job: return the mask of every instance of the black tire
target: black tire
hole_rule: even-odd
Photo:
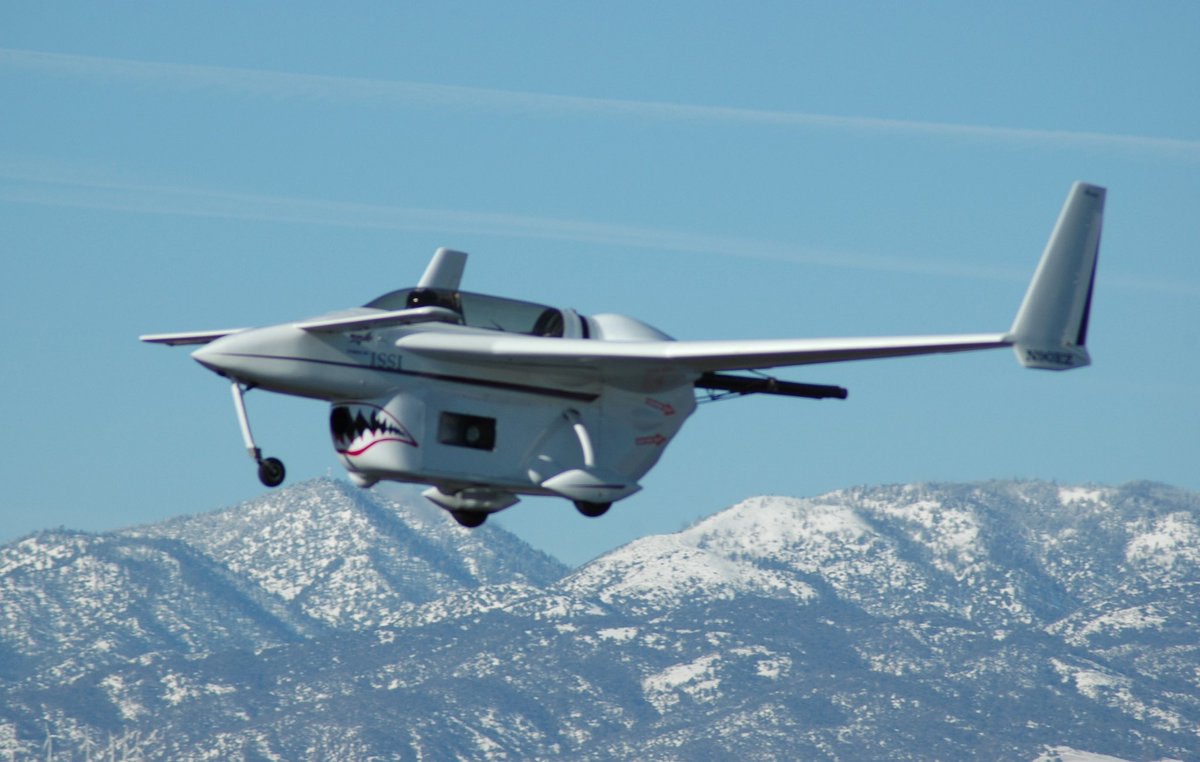
[[[261,460],[258,465],[258,476],[263,485],[273,488],[278,486],[283,483],[286,475],[286,471],[284,465],[279,459],[271,457]]]
[[[574,504],[578,511],[585,516],[592,518],[600,517],[608,511],[612,504],[611,502],[603,503],[599,503],[583,501],[576,501]]]
[[[489,514],[483,511],[469,511],[463,510],[461,511],[451,511],[452,516],[461,526],[469,528],[475,528],[484,524]]]

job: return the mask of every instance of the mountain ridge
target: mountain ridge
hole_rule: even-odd
[[[390,757],[643,759],[744,758],[1053,758],[1085,749],[1127,760],[1200,756],[1200,648],[1193,637],[1200,620],[1200,495],[1147,481],[1114,486],[1005,481],[856,487],[808,498],[752,497],[669,535],[643,537],[572,570],[496,527],[462,530],[444,512],[317,479],[228,509],[110,533],[40,532],[0,548],[0,752],[29,757],[52,731],[61,750],[134,737],[147,758]]]

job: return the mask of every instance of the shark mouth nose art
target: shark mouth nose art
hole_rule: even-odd
[[[366,404],[342,404],[332,407],[330,425],[335,449],[339,454],[353,457],[361,455],[376,445],[385,442],[396,442],[416,447],[417,443],[415,439],[396,418],[380,407]]]

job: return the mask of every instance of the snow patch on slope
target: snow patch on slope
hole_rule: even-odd
[[[1058,498],[1061,505],[1068,506],[1079,504],[1102,504],[1106,502],[1109,491],[1105,489],[1081,486],[1063,486],[1058,488]]]
[[[1164,570],[1171,570],[1177,566],[1200,564],[1200,529],[1191,515],[1179,511],[1154,520],[1147,530],[1138,533],[1128,543],[1125,554],[1127,563],[1154,566]]]
[[[568,588],[576,590],[584,588],[595,590],[603,602],[611,604],[623,600],[635,600],[662,606],[668,606],[699,595],[709,599],[729,600],[742,593],[805,600],[815,597],[816,593],[810,586],[781,571],[758,568],[751,560],[733,558],[692,546],[684,537],[675,535],[643,538],[589,565],[571,581]]]
[[[685,663],[675,664],[642,680],[642,687],[647,699],[661,713],[680,701],[681,693],[698,702],[711,702],[719,696],[720,679],[716,674],[716,666],[721,658],[719,654],[709,654]]]
[[[633,603],[638,606],[671,607],[699,596],[712,600],[729,600],[744,594],[803,602],[816,598],[816,590],[793,571],[774,562],[786,548],[799,542],[813,531],[796,521],[794,513],[787,511],[782,499],[762,498],[748,501],[678,534],[641,538],[585,566],[562,583],[566,589],[580,595],[594,594],[607,604]],[[821,523],[826,532],[860,534],[862,529],[842,517]],[[816,536],[835,542],[833,538],[818,531]]]
[[[1057,746],[1048,749],[1032,762],[1128,762],[1128,760],[1108,755],[1076,750],[1066,746]]]

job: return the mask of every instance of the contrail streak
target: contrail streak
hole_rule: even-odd
[[[93,173],[0,159],[0,201],[50,206],[96,209],[142,214],[174,215],[344,227],[486,235],[729,256],[738,258],[793,261],[835,268],[1019,281],[1025,273],[998,268],[970,266],[952,262],[869,255],[784,243],[727,236],[704,235],[659,228],[529,215],[305,199],[298,197],[244,193],[180,186],[128,182]]]
[[[786,261],[839,269],[1023,283],[1029,274],[1022,268],[972,265],[953,261],[877,255],[741,237],[696,234],[669,229],[519,214],[345,202],[124,181],[99,172],[0,159],[0,201],[48,206],[100,209],[137,214],[173,215],[281,223],[471,235],[482,235],[531,240],[548,240],[659,251],[696,253],[747,259]],[[1200,286],[1184,280],[1166,282],[1107,273],[1105,283],[1129,289],[1200,297]]]
[[[667,102],[584,97],[428,83],[270,71],[254,69],[166,63],[0,48],[0,68],[104,82],[119,82],[172,89],[218,90],[246,96],[322,101],[500,111],[555,117],[578,115],[628,119],[715,122],[808,129],[978,140],[993,143],[1030,144],[1087,150],[1114,149],[1200,160],[1200,140],[1076,131],[965,124],[700,105]]]

